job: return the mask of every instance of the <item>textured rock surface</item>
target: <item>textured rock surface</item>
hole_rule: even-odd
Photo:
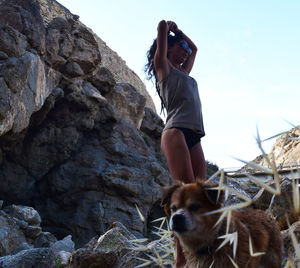
[[[13,204],[28,205],[38,210],[43,219],[42,226],[44,231],[49,231],[60,239],[71,234],[78,246],[84,244],[91,238],[105,232],[112,222],[120,221],[138,237],[147,233],[147,221],[151,218],[149,212],[153,206],[157,206],[161,193],[161,187],[171,182],[165,161],[160,150],[160,136],[163,126],[161,119],[147,106],[153,107],[138,76],[131,71],[122,60],[72,14],[55,1],[41,0],[0,0],[0,179],[1,185],[0,194],[5,206]],[[20,225],[33,240],[43,235],[41,228],[23,219],[18,219]],[[144,224],[140,219],[135,206],[137,205],[146,218]]]
[[[150,108],[154,111],[156,111],[155,106],[152,99],[146,89],[144,83],[140,79],[137,74],[127,67],[125,61],[120,58],[117,53],[111,50],[106,44],[103,40],[96,36],[96,40],[100,48],[103,52],[102,57],[102,65],[110,69],[114,77],[117,82],[123,82],[131,84],[141,94],[146,97],[146,107]]]
[[[288,133],[282,135],[278,138],[273,146],[270,155],[270,158],[273,153],[277,166],[286,166],[295,165],[300,163],[300,126],[296,127],[298,128],[293,128],[287,132]],[[268,165],[264,159],[260,159],[259,163],[264,166],[268,166]]]
[[[71,259],[71,267],[77,268],[92,267],[109,267],[113,268],[122,267],[134,267],[132,263],[126,263],[126,266],[120,266],[121,260],[128,252],[132,251],[131,246],[130,240],[136,239],[122,224],[116,223],[112,228],[98,239],[96,238],[92,240],[83,248],[81,248],[74,252]]]
[[[137,92],[133,86],[127,83],[120,83],[115,86],[113,91],[106,95],[106,97],[121,113],[123,118],[125,118],[128,120],[138,129],[140,128],[144,115],[144,111],[146,99],[144,96]]]
[[[75,245],[72,239],[71,234],[63,239],[59,241],[58,241],[51,245],[51,248],[56,256],[57,254],[58,256],[59,252],[63,251],[71,253],[75,250]]]
[[[70,235],[61,240],[57,241],[56,237],[52,234],[48,232],[42,232],[42,228],[38,226],[41,220],[40,215],[31,207],[12,205],[0,210],[0,267],[44,267],[53,267],[61,261],[66,263],[75,249],[75,245]],[[58,267],[66,267],[62,265]]]
[[[132,85],[136,90],[146,98],[146,107],[150,107],[154,111],[156,111],[155,106],[152,99],[146,89],[144,84],[135,72],[128,68],[125,61],[114,51],[108,47],[104,41],[92,32],[93,31],[85,26],[84,27],[88,32],[93,34],[98,46],[101,53],[101,61],[100,66],[105,67],[110,70],[112,76],[117,83],[128,83]],[[68,20],[76,21],[76,23],[82,25],[78,20],[78,16],[72,14],[65,8],[55,1],[43,0],[39,0],[40,6],[40,11],[42,15],[44,22],[47,24],[51,22],[58,17]],[[64,59],[57,57],[57,62],[64,61]],[[66,41],[66,46],[70,42]],[[108,81],[107,79],[104,81]]]
[[[157,257],[157,253],[166,258],[166,251],[162,251],[155,242],[147,242],[139,245],[143,248],[137,249],[136,241],[136,237],[129,232],[120,222],[117,222],[112,225],[112,228],[99,238],[95,237],[84,247],[77,250],[73,253],[70,262],[70,268],[100,267],[121,268],[136,267],[144,263],[140,259],[146,259],[151,260],[150,256]],[[154,268],[159,266],[154,262],[149,261],[148,265],[144,267]],[[169,245],[166,242],[164,250],[167,250]],[[163,267],[172,267],[165,262]]]
[[[11,205],[11,206],[4,207],[6,208],[3,210],[11,216],[23,221],[27,222],[27,224],[35,226],[40,226],[41,220],[41,218],[37,211],[30,207],[22,206]]]
[[[25,236],[20,228],[17,224],[15,220],[2,211],[0,211],[0,256],[3,256],[11,254],[18,251],[18,247],[19,248],[21,244],[26,243],[26,239]]]
[[[47,68],[40,59],[40,57],[30,52],[27,52],[20,57],[11,57],[0,64],[0,84],[1,106],[0,117],[1,121],[0,126],[0,134],[4,134],[12,129],[12,133],[19,133],[27,127],[28,127],[31,115],[40,109],[53,89],[52,86],[58,82],[59,76],[55,71]]]
[[[50,247],[57,241],[56,237],[52,234],[48,232],[43,232],[35,239],[34,243],[34,247],[37,248],[45,248]]]
[[[55,263],[54,255],[51,249],[47,248],[37,248],[35,249],[25,250],[18,253],[14,255],[7,256],[0,258],[0,263],[2,263],[2,267],[5,268],[19,267],[34,268],[39,268],[52,267],[56,264]]]

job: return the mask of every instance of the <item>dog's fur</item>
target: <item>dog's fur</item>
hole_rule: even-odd
[[[176,184],[165,189],[162,201],[165,211],[170,220],[170,226],[173,230],[179,239],[189,268],[203,267],[208,268],[213,263],[213,268],[234,267],[229,257],[230,256],[240,268],[253,268],[257,267],[276,268],[280,268],[282,255],[281,250],[282,245],[279,228],[275,220],[274,220],[261,210],[254,210],[250,209],[238,211],[232,211],[229,233],[238,232],[238,240],[236,253],[236,257],[234,260],[232,244],[228,243],[219,250],[216,250],[224,240],[218,238],[226,233],[226,218],[216,226],[215,225],[221,214],[219,213],[207,215],[203,215],[204,213],[216,210],[222,207],[223,196],[217,197],[217,190],[210,190],[217,185],[197,181],[197,183],[191,184]],[[249,238],[250,236],[254,253],[259,252],[263,252],[266,254],[254,257],[250,255],[249,246]]]

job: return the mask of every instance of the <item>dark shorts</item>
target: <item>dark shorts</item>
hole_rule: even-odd
[[[184,135],[186,143],[189,149],[190,149],[199,142],[200,142],[200,140],[203,135],[200,134],[196,132],[191,129],[179,127],[172,127],[178,129],[182,131]]]

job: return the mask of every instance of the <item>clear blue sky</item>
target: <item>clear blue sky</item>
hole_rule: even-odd
[[[146,82],[143,68],[146,62],[146,53],[156,35],[158,22],[163,19],[175,21],[180,29],[186,33],[198,47],[198,54],[191,74],[197,81],[202,102],[206,135],[202,141],[206,158],[222,167],[242,166],[232,156],[246,160],[251,160],[260,154],[254,139],[257,125],[263,139],[292,128],[285,119],[296,125],[300,125],[300,18],[300,1],[296,0],[281,1],[277,0],[243,0],[189,1],[167,0],[163,1],[123,0],[98,1],[94,0],[58,0],[73,13],[79,15],[81,21],[90,28],[104,41],[125,60],[128,66],[135,71],[146,84],[149,92],[155,101],[158,111],[161,106],[151,83]],[[266,151],[270,151],[273,141],[265,144]]]

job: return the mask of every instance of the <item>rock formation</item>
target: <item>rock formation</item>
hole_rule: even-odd
[[[78,20],[78,16],[72,14],[65,8],[55,1],[45,0],[0,0],[0,189],[0,200],[4,200],[4,206],[15,204],[29,205],[38,210],[43,220],[42,225],[44,230],[54,233],[60,239],[71,233],[78,247],[87,242],[96,235],[103,234],[114,221],[120,221],[138,237],[147,233],[147,223],[149,211],[158,206],[161,193],[161,187],[171,182],[165,161],[160,150],[160,135],[163,128],[163,122],[155,112],[153,103],[140,79],[128,68],[123,60],[106,46],[104,42]],[[140,220],[136,205],[146,219],[145,223]]]
[[[84,267],[91,263],[101,264],[106,263],[112,267],[128,267],[139,264],[136,257],[154,256],[159,250],[155,241],[145,246],[148,251],[141,253],[131,248],[131,240],[150,235],[151,221],[162,215],[160,204],[161,188],[172,183],[166,164],[160,150],[160,138],[164,123],[155,112],[154,105],[142,82],[134,72],[127,67],[124,61],[74,15],[54,0],[0,0],[0,267],[17,267],[22,260],[25,267],[45,267],[45,263],[56,266],[57,256],[71,267]],[[286,152],[283,158],[273,149],[277,161],[286,165],[295,159],[299,162],[299,129],[293,129],[287,139],[279,140]],[[211,174],[216,171],[215,165],[208,165]],[[138,209],[144,217],[144,221],[139,217]],[[70,235],[79,249],[74,252],[75,246]],[[118,222],[110,229],[113,222]],[[238,202],[233,198],[230,202]],[[241,190],[247,191],[247,186]]]
[[[70,235],[59,241],[50,232],[43,232],[39,225],[41,220],[37,211],[30,207],[12,205],[0,210],[0,268],[7,268],[18,267],[35,268],[58,267],[76,268],[97,267],[122,268],[135,267],[141,263],[140,258],[147,258],[150,256],[157,256],[158,252],[161,256],[165,256],[166,247],[170,246],[167,238],[171,239],[170,235],[165,238],[149,243],[145,240],[142,244],[122,223],[118,222],[113,223],[109,230],[103,235],[94,237],[85,245],[81,248],[75,250],[74,245]],[[34,227],[38,227],[40,232],[28,232],[29,229],[33,229]],[[158,267],[155,263],[151,263],[146,267]],[[172,254],[170,258],[172,264]]]
[[[162,264],[166,267],[172,267],[174,251],[174,242],[171,233],[164,227],[159,230],[160,235],[155,237],[154,241],[150,242],[145,239],[138,240],[122,223],[118,222],[114,223],[105,234],[93,237],[87,244],[74,251],[74,245],[70,235],[59,241],[50,232],[43,232],[40,226],[41,218],[37,211],[30,207],[12,205],[0,210],[0,268],[22,267],[31,268],[62,267],[69,268],[102,267],[119,268],[135,267],[142,264],[148,267],[158,267],[158,264]],[[294,243],[291,237],[291,232],[295,234],[296,241],[300,241],[300,222],[299,219],[293,223],[289,229],[282,231],[283,247],[283,264],[287,263],[287,258],[296,265],[299,264],[299,259],[295,253]],[[279,211],[285,210],[291,207],[274,202],[278,204],[269,213],[273,215]],[[245,180],[240,186],[251,195],[251,187]],[[282,192],[283,196],[289,195],[289,190],[283,187]],[[266,203],[270,203],[270,200],[265,200]],[[261,203],[262,207],[267,204]],[[163,222],[159,222],[160,227]]]
[[[53,235],[48,232],[42,232],[42,228],[40,226],[41,218],[37,211],[30,207],[12,205],[4,208],[4,210],[0,210],[0,267],[8,268],[13,267],[46,267],[48,265],[54,264],[55,260],[54,256],[71,256],[71,254],[74,250],[74,243],[71,239],[70,235],[59,241]]]
[[[163,186],[169,185],[171,181],[166,162],[160,150],[160,139],[164,124],[160,117],[155,113],[154,105],[142,82],[134,72],[127,67],[124,61],[74,15],[54,0],[0,0],[0,210],[0,224],[4,229],[0,229],[0,256],[16,254],[10,257],[1,257],[0,261],[5,260],[4,267],[15,267],[22,258],[28,260],[28,267],[43,267],[41,262],[38,266],[33,262],[45,255],[49,264],[54,261],[50,254],[63,250],[62,256],[68,256],[72,251],[65,243],[73,246],[70,235],[78,248],[92,239],[107,232],[113,222],[119,222],[125,226],[133,237],[150,237],[151,221],[164,215],[160,204],[161,190]],[[214,173],[218,167],[208,163],[208,174]],[[144,220],[140,217],[139,213],[143,214]]]
[[[274,158],[274,159],[277,166],[288,166],[300,164],[300,126],[293,128],[288,131],[280,136],[275,142],[269,155],[271,160],[273,154]],[[268,165],[265,160],[261,157],[259,157],[257,161],[260,164],[264,166],[268,166]]]

